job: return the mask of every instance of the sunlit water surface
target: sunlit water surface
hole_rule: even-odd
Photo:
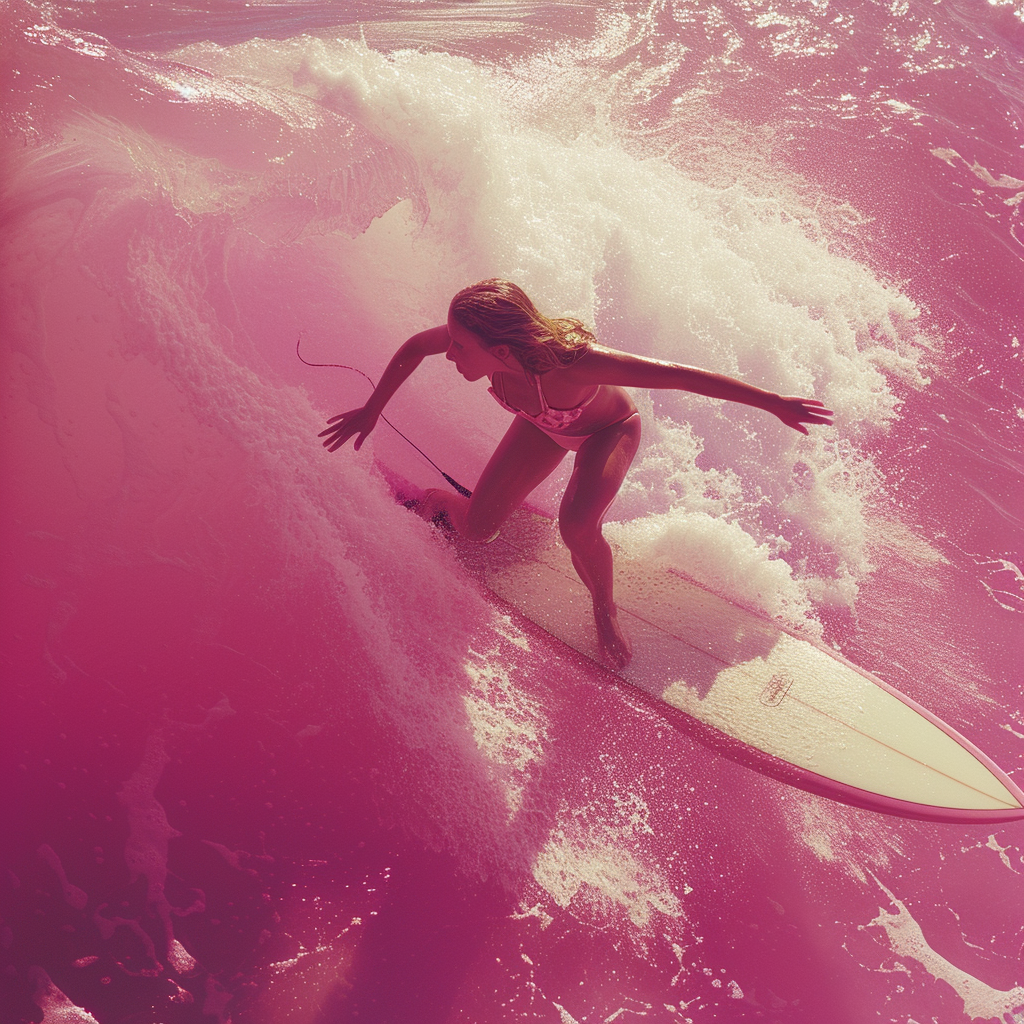
[[[714,368],[784,393],[813,394],[836,411],[836,427],[802,438],[752,410],[673,393],[639,394],[645,441],[606,531],[618,545],[650,549],[720,593],[822,640],[943,716],[1021,782],[1024,745],[1021,352],[1024,12],[1017,2],[869,3],[247,4],[0,4],[4,79],[3,323],[5,779],[4,1021],[496,1023],[501,1022],[954,1022],[1024,1020],[1024,829],[920,824],[847,808],[755,774],[696,741],[680,718],[640,706],[608,676],[489,599],[429,527],[394,503],[376,461],[432,487],[441,478],[383,423],[361,452],[326,453],[315,439],[325,417],[362,403],[369,387],[357,372],[306,367],[295,358],[352,365],[375,377],[407,335],[442,321],[452,292],[485,275],[517,279],[547,311],[580,315],[613,347]],[[508,421],[492,400],[438,359],[418,372],[389,407],[390,418],[452,476],[471,485]],[[534,495],[539,507],[554,509],[567,470]]]

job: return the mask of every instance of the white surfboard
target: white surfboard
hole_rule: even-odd
[[[616,598],[621,622],[633,643],[633,662],[618,675],[636,687],[678,709],[732,741],[721,744],[739,758],[801,786],[859,806],[922,819],[988,823],[1024,818],[1024,793],[976,747],[948,725],[877,678],[822,647],[712,593],[673,570],[659,567],[616,553]],[[588,593],[576,574],[552,521],[540,515],[522,512],[507,523],[498,539],[473,555],[489,588],[547,631],[591,659],[601,663]]]
[[[714,594],[680,573],[616,552],[616,595],[620,623],[632,641],[633,661],[617,675],[642,692],[687,714],[703,735],[729,756],[793,785],[860,807],[911,818],[985,824],[1024,818],[1024,793],[985,754],[943,721],[880,680],[832,652]],[[507,521],[497,539],[486,545],[457,544],[462,561],[499,597],[555,637],[609,671],[600,656],[588,592],[576,574],[551,518],[523,509]]]

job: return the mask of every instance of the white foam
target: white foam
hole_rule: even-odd
[[[1021,874],[1012,865],[1008,855],[1008,851],[1013,850],[1018,854],[1018,861],[1024,863],[1024,859],[1019,856],[1020,850],[1010,845],[1004,846],[1000,845],[994,834],[989,836],[986,847],[998,853],[999,858],[1006,868],[1016,874]]]
[[[163,805],[153,796],[164,769],[171,760],[165,749],[163,734],[155,732],[147,740],[142,759],[134,774],[123,783],[118,792],[118,799],[126,813],[129,825],[129,835],[125,848],[125,859],[133,881],[141,876],[147,878],[148,898],[165,907],[164,885],[167,875],[168,840],[181,835],[169,825]]]
[[[76,910],[84,910],[88,902],[88,894],[83,890],[69,881],[62,863],[55,851],[47,844],[42,844],[37,851],[39,855],[56,873],[61,885],[65,901]]]
[[[517,278],[543,306],[596,319],[602,341],[633,351],[710,366],[787,393],[813,393],[838,411],[845,439],[885,429],[899,406],[887,380],[894,375],[914,387],[926,382],[918,367],[925,343],[914,323],[918,313],[913,304],[862,266],[832,250],[809,209],[784,184],[767,196],[737,182],[724,189],[689,177],[664,161],[636,157],[604,127],[567,136],[544,104],[534,111],[521,68],[506,72],[445,54],[404,52],[385,56],[350,42],[330,44],[318,40],[302,53],[302,83],[324,103],[411,154],[430,209],[424,228],[408,240],[391,237],[393,265],[421,271],[423,253],[437,269],[425,284],[415,275],[424,322],[439,318],[451,292],[473,277],[497,272]],[[755,412],[661,392],[653,405],[669,430],[647,427],[659,452],[644,447],[637,462],[645,493],[628,507],[631,519],[652,509],[687,476],[675,503],[689,511],[713,511],[756,540],[737,558],[763,561],[757,546],[768,543],[779,556],[794,542],[819,549],[817,561],[800,572],[804,597],[852,605],[858,580],[871,571],[865,516],[881,480],[856,445],[829,443],[820,431],[809,441]],[[418,420],[430,434],[466,436],[488,445],[497,420],[482,399],[456,387],[437,391],[430,377],[430,392],[402,399],[428,406],[445,398],[444,417],[420,408]],[[577,79],[547,75],[544,89],[580,89]],[[595,102],[602,84],[589,85]],[[790,601],[784,588],[773,599]]]
[[[185,948],[178,939],[173,939],[168,950],[168,962],[180,976],[194,972],[198,966],[198,962]]]
[[[521,809],[524,789],[528,782],[530,766],[542,757],[548,741],[547,724],[538,701],[514,684],[509,674],[501,665],[497,651],[489,657],[471,651],[471,658],[465,663],[465,670],[471,681],[473,692],[464,696],[463,701],[476,744],[491,765],[495,781],[503,788],[511,822]]]
[[[42,1024],[99,1024],[96,1018],[83,1008],[78,1006],[61,990],[55,985],[43,969],[39,967],[33,967],[30,972],[36,985],[35,1002],[43,1012]]]
[[[558,823],[552,830],[544,847],[537,856],[533,869],[534,877],[560,907],[568,907],[578,898],[585,899],[584,893],[605,906],[605,913],[613,909],[625,913],[635,927],[648,927],[655,915],[675,918],[683,916],[682,904],[658,870],[641,863],[629,848],[635,826],[615,821],[615,815],[611,812],[599,822],[589,826],[584,813],[574,813],[564,805]],[[600,908],[591,908],[589,917],[596,909],[601,917]]]
[[[775,557],[767,544],[759,544],[736,523],[701,512],[677,512],[648,516],[634,522],[608,524],[606,531],[608,537],[633,555],[650,559],[655,563],[678,568],[694,579],[719,589],[738,602],[795,625],[806,624],[811,605],[804,591],[793,578],[791,567],[782,559]]]
[[[995,989],[959,968],[929,946],[920,926],[905,905],[881,883],[877,882],[896,909],[895,913],[880,907],[879,914],[867,927],[881,927],[886,933],[893,951],[898,956],[913,960],[922,966],[932,977],[949,985],[963,1002],[964,1011],[972,1020],[979,1021],[1002,1019],[1024,1007],[1024,986],[1017,986],[1010,990]]]
[[[883,869],[906,854],[907,840],[903,833],[893,830],[884,817],[868,817],[861,811],[843,806],[826,799],[800,793],[786,801],[782,814],[790,822],[790,833],[823,863],[835,866],[859,882],[866,882],[871,869]]]
[[[594,41],[550,49],[539,77],[531,55],[499,67],[439,52],[373,50],[359,41],[301,37],[281,42],[254,40],[230,48],[198,43],[177,55],[213,70],[218,82],[188,94],[203,125],[204,152],[194,155],[175,125],[151,123],[130,132],[99,115],[79,127],[77,165],[144,178],[149,194],[197,217],[234,217],[229,260],[212,255],[210,267],[226,268],[230,308],[210,309],[179,271],[189,237],[144,243],[134,252],[133,287],[161,298],[160,321],[196,346],[197,360],[176,367],[174,377],[195,387],[242,386],[215,415],[239,439],[266,427],[240,397],[248,389],[261,409],[281,399],[215,362],[230,338],[192,311],[233,323],[240,315],[252,345],[276,364],[283,322],[272,290],[246,292],[243,278],[272,281],[300,314],[286,329],[306,328],[314,359],[339,354],[375,374],[407,333],[441,320],[450,294],[468,280],[497,272],[517,278],[544,307],[595,320],[602,341],[641,353],[707,365],[786,392],[812,392],[839,411],[841,436],[854,440],[886,427],[898,409],[889,378],[920,387],[923,344],[914,304],[835,246],[832,217],[747,144],[740,167],[652,157],[624,137],[607,112],[627,100],[629,73],[611,80],[582,73],[590,56],[608,60],[632,46],[629,21],[608,17]],[[752,597],[747,579],[757,577],[763,609],[803,618],[808,601],[850,604],[873,565],[868,552],[867,510],[881,483],[856,445],[804,439],[753,411],[661,392],[647,407],[646,442],[614,514],[631,519],[671,511],[728,518],[728,531],[705,525],[702,572],[707,582],[739,599]],[[471,390],[438,361],[424,367],[396,401],[405,423],[472,480],[507,421],[481,389]],[[238,164],[239,147],[216,142],[229,110],[245,111],[255,161]],[[190,75],[153,68],[154,88],[181,88]],[[684,103],[676,114],[680,136],[696,110]],[[277,439],[291,450],[309,440],[290,430]],[[158,339],[163,361],[175,351],[166,328]],[[354,378],[342,387],[362,397],[366,385]],[[551,502],[564,475],[538,494]],[[263,244],[293,238],[286,254]],[[346,234],[332,232],[347,208]],[[708,558],[717,543],[729,558]],[[671,61],[649,74],[671,75]],[[567,131],[566,110],[579,121]]]

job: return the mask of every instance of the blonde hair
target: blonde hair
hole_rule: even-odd
[[[461,326],[479,336],[487,348],[506,344],[524,368],[537,375],[575,363],[596,341],[594,336],[579,320],[572,318],[547,318],[540,313],[523,290],[513,283],[500,279],[486,279],[459,291],[451,301],[449,313]]]

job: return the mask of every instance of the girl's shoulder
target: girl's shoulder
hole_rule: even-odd
[[[562,372],[573,377],[577,377],[581,380],[590,381],[594,372],[614,365],[626,354],[592,341],[580,356],[572,363],[562,368]]]
[[[618,386],[653,387],[669,386],[652,379],[670,370],[674,364],[635,355],[598,344],[590,346],[581,358],[565,370],[572,375],[572,380],[580,385],[591,384],[605,384]]]

